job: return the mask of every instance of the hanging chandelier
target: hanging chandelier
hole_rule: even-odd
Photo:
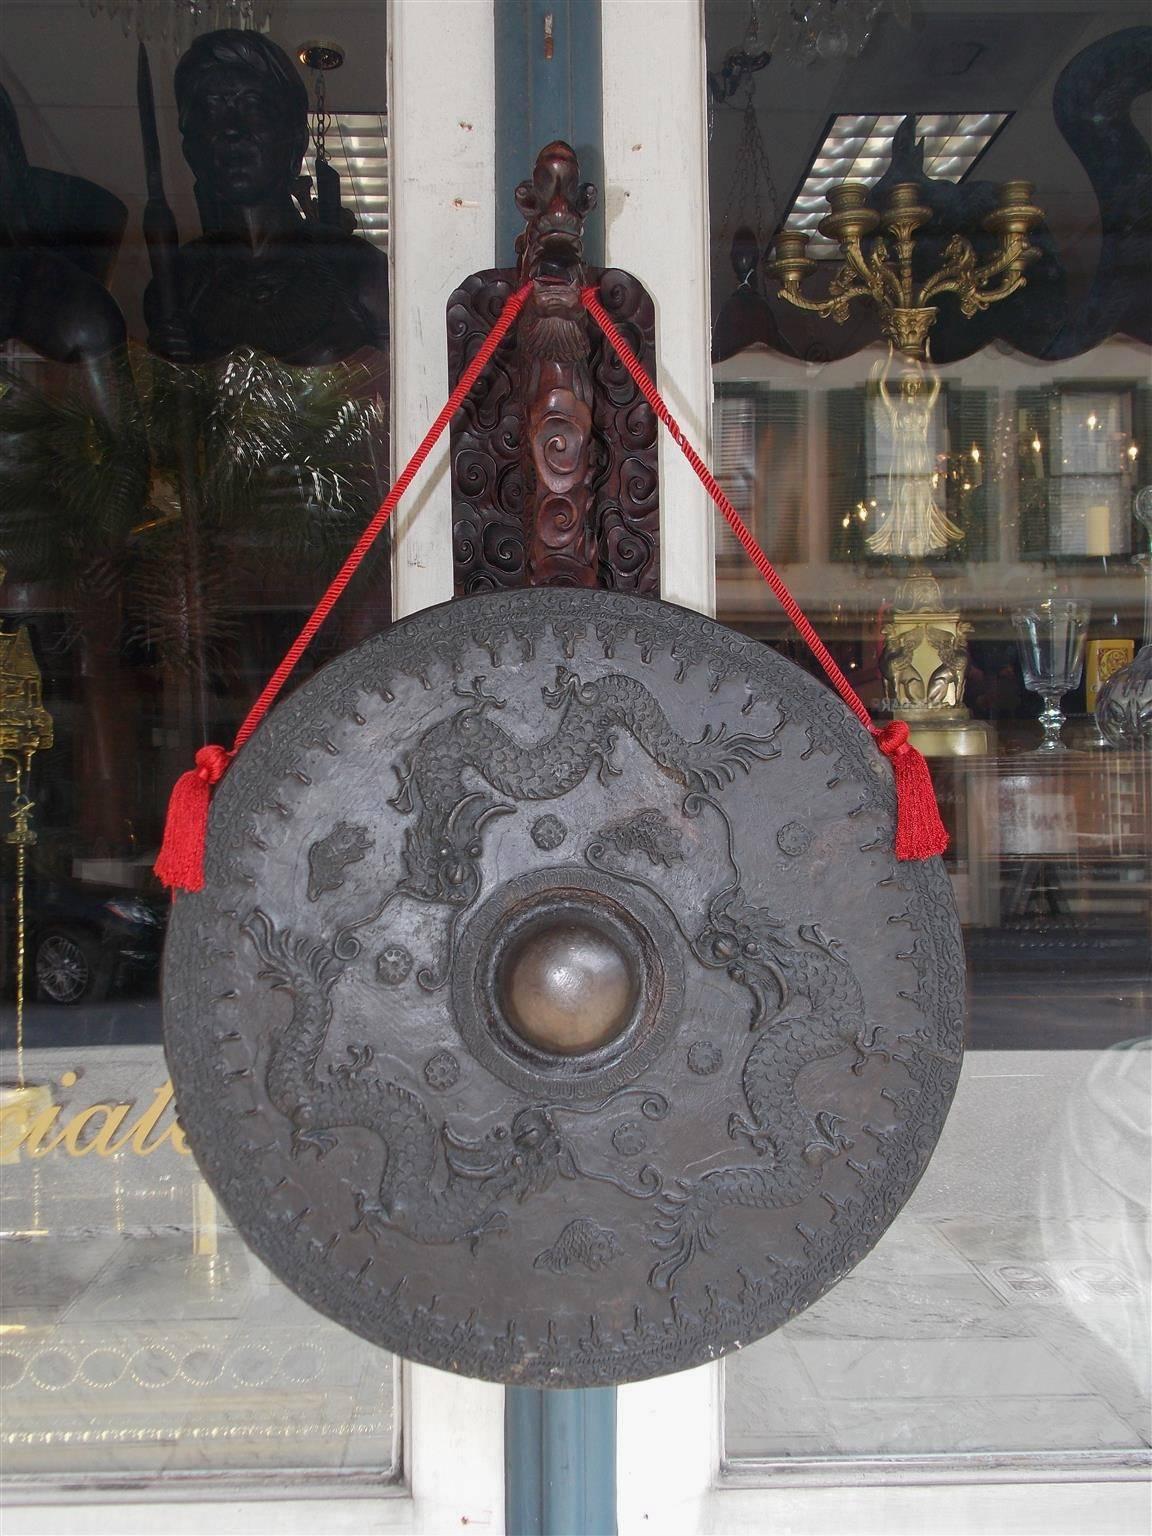
[[[802,66],[857,57],[865,46],[881,14],[888,10],[904,25],[909,24],[908,0],[759,0],[762,46],[777,58]]]
[[[708,76],[711,108],[733,98],[757,71],[764,69],[773,58],[798,67],[855,58],[861,53],[882,13],[891,13],[902,26],[910,25],[909,0],[749,0],[748,20],[741,45],[729,51],[720,69]]]
[[[80,0],[93,16],[103,13],[120,23],[125,36],[134,33],[141,42],[161,41],[170,42],[175,52],[182,54],[196,35],[224,28],[267,31],[271,24],[272,0]]]

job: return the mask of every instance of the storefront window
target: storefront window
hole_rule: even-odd
[[[765,0],[707,3],[717,459],[724,485],[872,710],[905,717],[930,761],[953,846],[947,858],[965,931],[970,981],[967,1057],[953,1112],[920,1187],[882,1242],[826,1299],[725,1365],[724,1456],[744,1481],[802,1463],[807,1476],[892,1475],[892,1457],[956,1468],[1025,1456],[1120,1465],[1149,1444],[1149,1045],[1152,798],[1149,683],[1121,670],[1148,643],[1149,502],[1149,258],[1124,197],[1148,209],[1147,17],[1115,4],[1086,16],[1013,5],[987,17],[939,7],[902,19],[898,7],[829,6],[794,37]],[[781,297],[780,229],[807,230],[800,298],[817,305],[848,289],[837,231],[816,233],[831,188],[855,180],[881,218],[903,197],[925,208],[913,237],[916,284],[942,267],[954,236],[975,236],[977,263],[993,259],[1005,184],[1038,210],[1026,286],[985,306],[938,294],[926,351],[888,347],[875,301],[845,303],[842,322]],[[807,662],[759,579],[721,532],[716,573],[720,618]],[[874,259],[899,260],[891,223],[886,250],[865,238]],[[1130,725],[1108,710],[1121,693]]]
[[[0,753],[2,757],[3,1054],[0,1123],[3,1284],[0,1321],[5,1473],[56,1477],[196,1473],[394,1476],[399,1462],[395,1363],[296,1300],[244,1247],[197,1171],[177,1123],[162,1050],[158,974],[168,903],[151,876],[169,786],[205,739],[226,743],[380,496],[388,474],[387,128],[383,5],[324,8],[344,63],[321,76],[297,60],[308,35],[282,6],[264,33],[208,33],[186,8],[142,6],[150,57],[139,71],[136,35],[99,7],[17,3],[6,6],[0,85],[2,353],[0,377]],[[388,560],[382,547],[310,654],[304,673],[388,622]]]

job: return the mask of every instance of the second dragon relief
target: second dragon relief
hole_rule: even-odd
[[[631,1380],[696,1364],[765,1333],[820,1295],[876,1241],[914,1187],[938,1135],[959,1070],[964,974],[956,919],[943,867],[894,861],[891,773],[864,732],[829,691],[774,653],[687,611],[618,594],[552,590],[487,595],[420,614],[342,657],[280,707],[225,776],[212,811],[206,889],[175,908],[166,975],[166,1043],[186,1131],[208,1179],[254,1250],[304,1298],[376,1343],[429,1364],[498,1381],[575,1386]]]

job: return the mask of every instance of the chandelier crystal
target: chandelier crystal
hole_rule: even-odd
[[[80,0],[93,16],[104,14],[119,22],[125,36],[134,33],[141,42],[168,41],[176,53],[182,53],[196,35],[223,28],[266,31],[270,28],[272,7],[269,0]]]
[[[760,44],[774,57],[803,66],[858,57],[869,38],[879,16],[886,11],[891,12],[904,25],[908,25],[908,0],[757,0]]]

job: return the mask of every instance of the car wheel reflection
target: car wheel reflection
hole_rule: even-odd
[[[84,1001],[95,1001],[104,995],[105,985],[102,974],[100,945],[92,936],[75,931],[56,929],[42,933],[38,939],[35,955],[35,973],[38,996],[41,1000],[64,1005],[74,1005]]]

